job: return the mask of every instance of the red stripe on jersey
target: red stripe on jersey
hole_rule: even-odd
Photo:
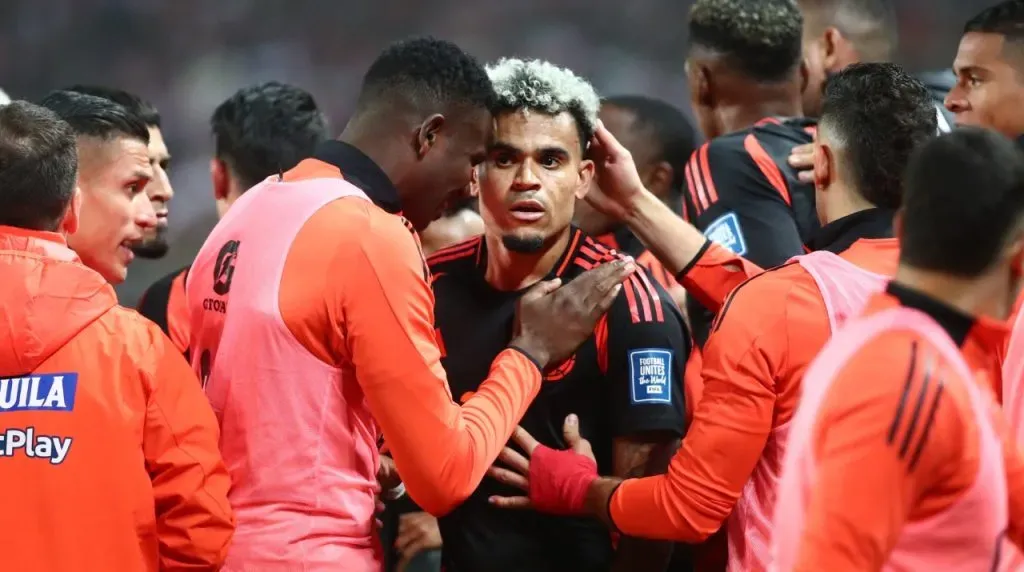
[[[646,323],[653,321],[652,302],[649,291],[646,289],[638,276],[639,273],[634,273],[629,277],[629,281],[636,290],[638,300],[640,301],[640,314],[641,320]]]
[[[625,257],[616,250],[605,245],[599,242],[594,241],[588,237],[588,241],[587,244],[604,255],[600,261],[605,262],[617,259],[622,259]]]
[[[657,290],[650,280],[644,272],[638,272],[634,274],[639,276],[639,278],[652,301],[654,312],[654,320],[658,322],[664,322],[664,317],[659,294],[658,294]]]
[[[761,126],[767,124],[781,125],[781,122],[777,118],[773,117],[765,117],[757,122],[754,126]]]
[[[580,237],[582,233],[577,229],[573,234],[567,252],[574,252],[579,242]],[[565,260],[561,264],[556,273],[556,277],[561,276],[574,257],[566,256]]]
[[[637,323],[640,321],[639,312],[637,304],[637,297],[632,286],[631,280],[627,280],[625,284],[623,284],[623,291],[626,293],[627,305],[629,309],[631,317],[633,323]]]
[[[791,206],[791,198],[787,185],[779,167],[770,156],[757,139],[752,132],[744,138],[744,147],[755,163],[771,185],[781,196],[786,204]]]
[[[702,174],[703,181],[709,200],[709,206],[715,204],[718,200],[717,191],[714,184],[712,175],[709,167],[708,150],[708,146],[704,145],[700,150],[700,170]]]
[[[694,208],[694,217],[698,216],[702,211],[699,200],[695,178],[694,178],[691,166],[691,162],[688,161],[684,171],[685,179],[686,177],[687,190]],[[684,219],[689,220],[686,206],[686,202],[684,199]]]
[[[597,350],[597,360],[599,368],[602,374],[606,374],[608,367],[608,353],[607,349],[608,331],[607,313],[601,317],[596,326],[594,331],[595,343]]]
[[[706,143],[691,155],[688,166],[691,170],[692,177],[695,184],[696,196],[700,207],[698,211],[703,211],[710,207],[710,203],[703,181],[703,177],[699,169],[699,159],[701,151],[705,149]]]
[[[588,261],[581,257],[576,257],[572,262],[585,270],[589,270],[595,267],[598,264]]]
[[[596,246],[596,244],[585,241],[585,243],[579,247],[579,254],[583,255],[587,257],[592,261],[597,262],[602,261],[606,256],[598,252],[594,249],[589,247],[592,245]]]
[[[431,265],[467,257],[476,253],[480,243],[481,237],[477,237],[468,241],[437,251],[427,258],[427,263]]]

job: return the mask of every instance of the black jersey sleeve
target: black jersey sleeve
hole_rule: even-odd
[[[783,263],[792,257],[804,253],[800,230],[794,217],[787,182],[779,167],[762,145],[755,131],[716,138],[695,151],[685,169],[687,192],[684,211],[685,217],[709,238],[761,267],[767,268]]]
[[[623,289],[607,314],[607,338],[603,346],[606,353],[605,377],[610,396],[613,436],[625,436],[647,431],[670,431],[682,436],[685,428],[685,412],[683,375],[690,348],[689,336],[684,323],[669,294],[642,270],[638,271],[623,284]]]

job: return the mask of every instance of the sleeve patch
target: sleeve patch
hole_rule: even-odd
[[[711,223],[704,232],[704,236],[716,243],[728,249],[738,256],[742,256],[746,254],[747,250],[747,246],[739,225],[738,218],[735,213],[731,212],[718,218]]]
[[[671,372],[673,354],[672,350],[646,348],[629,351],[631,391],[631,404],[672,404],[672,396]]]

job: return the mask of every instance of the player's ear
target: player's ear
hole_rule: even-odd
[[[1018,235],[1018,238],[1011,243],[1008,248],[1009,264],[1009,275],[1011,299],[1006,302],[1012,307],[1020,295],[1022,287],[1024,284],[1024,236]]]
[[[593,160],[585,159],[580,162],[578,170],[578,183],[577,188],[574,194],[576,199],[580,200],[584,198],[590,189],[592,179],[593,181],[595,170],[595,165]]]
[[[839,56],[840,48],[840,44],[845,41],[840,31],[835,27],[827,27],[821,39],[823,52],[822,59],[824,69],[830,72],[838,72],[840,68]]]
[[[415,134],[415,145],[418,157],[422,159],[427,153],[439,140],[441,130],[445,122],[445,117],[440,114],[433,114],[425,119],[417,128]]]
[[[799,72],[801,79],[801,85],[800,92],[805,93],[808,87],[810,79],[810,72],[808,62],[806,58],[802,58],[800,64]]]
[[[647,189],[660,199],[664,200],[669,194],[675,175],[673,167],[667,161],[662,161],[655,164],[648,172],[644,182]]]
[[[216,201],[222,201],[227,199],[230,191],[230,178],[226,164],[220,158],[212,158],[210,164],[210,170],[213,196]]]
[[[691,90],[691,98],[696,105],[706,106],[710,107],[714,101],[710,78],[710,71],[705,62],[698,59],[688,59],[686,65],[686,70],[688,82]]]
[[[59,232],[65,236],[73,234],[78,231],[80,220],[80,215],[82,200],[81,188],[76,185],[70,202],[62,220],[59,226]]]
[[[815,141],[813,155],[813,170],[814,184],[817,191],[825,193],[834,181],[835,175],[835,158],[833,149],[826,143],[819,141]]]

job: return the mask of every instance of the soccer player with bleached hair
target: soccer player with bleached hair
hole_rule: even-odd
[[[571,224],[576,203],[589,190],[595,164],[586,157],[587,146],[597,128],[600,99],[590,83],[568,70],[540,60],[503,59],[487,68],[497,96],[494,136],[480,170],[480,211],[485,225],[484,235],[437,252],[428,259],[434,282],[437,336],[444,353],[442,359],[455,398],[465,400],[475,394],[492,360],[511,340],[516,305],[525,290],[539,281],[555,279],[570,283],[589,268],[620,256]],[[547,369],[540,392],[523,417],[522,427],[542,442],[559,449],[565,446],[562,423],[570,412],[579,431],[593,438],[597,469],[608,475],[641,476],[664,472],[666,456],[674,451],[685,426],[682,375],[690,349],[689,336],[680,313],[665,290],[640,269],[626,281],[620,294],[587,341],[568,359]],[[500,508],[490,500],[516,490],[493,479],[485,479],[467,501],[440,521],[446,569],[458,572],[553,571],[664,570],[672,545],[623,538],[615,551],[609,534],[599,521]],[[509,475],[526,460],[508,450],[491,475]]]

